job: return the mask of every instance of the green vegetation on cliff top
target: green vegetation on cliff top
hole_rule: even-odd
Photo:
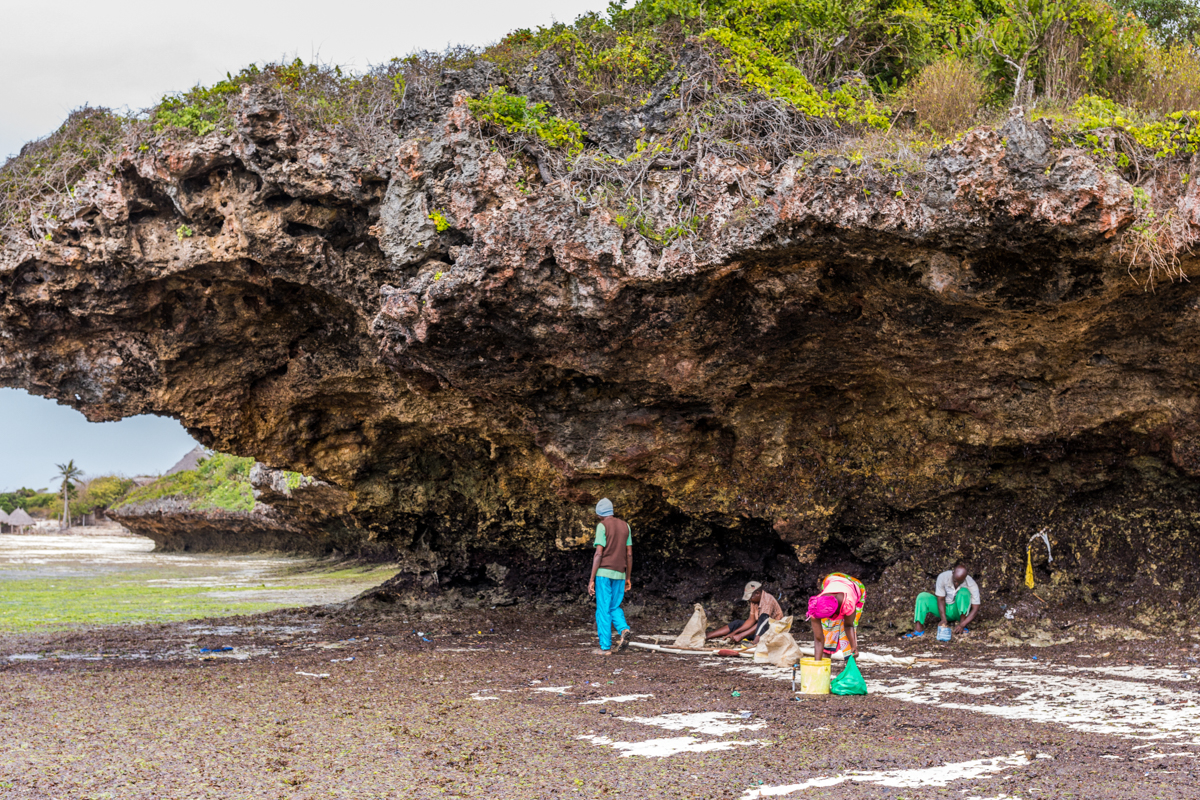
[[[635,110],[653,97],[676,97],[687,77],[704,81],[683,105],[669,133],[640,140],[628,159],[652,159],[697,148],[697,140],[711,141],[716,152],[770,160],[878,130],[918,148],[935,146],[1017,104],[1056,119],[1064,134],[1133,173],[1148,159],[1188,156],[1200,148],[1196,109],[1200,109],[1200,5],[1194,0],[822,0],[642,0],[611,3],[606,12],[585,14],[573,22],[515,31],[488,48],[414,53],[359,74],[299,61],[246,68],[213,85],[170,95],[144,114],[124,116],[101,109],[79,110],[56,132],[0,167],[0,236],[53,240],[85,177],[121,150],[150,151],[168,138],[219,134],[233,129],[233,99],[251,89],[268,89],[302,126],[339,131],[359,147],[366,162],[381,160],[397,140],[389,121],[398,108],[422,108],[450,72],[480,68],[492,86],[469,101],[470,112],[489,132],[535,144],[553,157],[548,165],[565,172],[571,159],[594,166],[613,159],[587,140],[587,128],[601,109]],[[552,76],[557,102],[533,101],[512,89]],[[793,120],[784,126],[805,132],[778,142],[779,112]]]
[[[120,499],[113,509],[127,508],[163,498],[171,498],[187,502],[191,510],[200,511],[215,510],[246,512],[253,510],[256,503],[250,481],[250,471],[255,462],[253,458],[214,453],[199,462],[196,468],[161,477],[146,486],[134,489]],[[299,487],[304,479],[300,473],[284,472],[285,482],[289,492]]]
[[[215,453],[200,462],[195,469],[164,476],[145,486],[131,491],[113,509],[127,508],[163,498],[172,498],[187,501],[191,509],[196,511],[217,510],[247,512],[254,508],[255,501],[248,476],[255,459]]]

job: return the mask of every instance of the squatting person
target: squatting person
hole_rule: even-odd
[[[968,573],[967,565],[959,561],[952,569],[941,573],[936,580],[934,593],[923,592],[917,595],[914,612],[915,630],[902,638],[920,637],[924,635],[924,627],[930,614],[937,613],[942,626],[949,626],[950,621],[958,621],[953,630],[953,636],[968,630],[967,626],[975,617],[980,606],[980,592],[977,584]]]
[[[620,607],[625,593],[631,588],[632,550],[631,528],[628,523],[614,516],[613,503],[605,497],[596,505],[596,513],[602,519],[596,528],[593,562],[588,587],[588,595],[596,598],[596,621],[600,649],[592,650],[594,654],[608,656],[612,650],[612,631],[615,626],[619,636],[617,650],[622,652],[627,645],[632,632]]]

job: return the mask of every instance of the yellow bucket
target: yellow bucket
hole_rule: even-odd
[[[800,662],[801,668],[801,682],[800,693],[807,694],[830,694],[831,663],[830,659],[815,660],[811,658],[802,658]]]

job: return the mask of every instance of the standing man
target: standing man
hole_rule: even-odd
[[[916,629],[902,638],[923,637],[925,624],[929,614],[938,613],[941,626],[949,626],[950,621],[959,621],[953,630],[953,636],[963,632],[976,615],[980,605],[979,587],[970,575],[964,563],[958,562],[953,569],[939,574],[935,586],[935,593],[922,592],[917,596],[914,613]]]
[[[592,653],[605,656],[611,655],[613,626],[617,629],[619,636],[617,651],[624,651],[632,634],[621,607],[625,592],[631,588],[632,550],[631,527],[624,521],[615,517],[612,501],[604,497],[596,506],[596,513],[602,519],[596,528],[594,556],[587,594],[596,598],[596,621],[600,647]]]

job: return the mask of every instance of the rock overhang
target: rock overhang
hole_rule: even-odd
[[[702,214],[697,235],[665,243],[642,237],[610,209],[582,207],[566,182],[537,183],[543,164],[520,173],[479,134],[458,94],[430,123],[405,131],[389,162],[369,161],[336,137],[301,130],[260,95],[246,94],[235,131],[126,154],[87,186],[79,223],[59,240],[9,247],[0,266],[0,382],[60,399],[101,420],[145,412],[176,415],[203,443],[320,477],[346,492],[337,541],[359,540],[407,559],[413,592],[472,586],[488,579],[486,565],[511,563],[511,592],[530,590],[530,574],[546,576],[539,591],[570,591],[560,574],[587,544],[594,499],[610,495],[635,524],[663,591],[683,597],[764,570],[799,591],[819,564],[837,556],[874,571],[913,554],[991,558],[997,588],[1015,583],[1011,562],[1025,528],[1061,519],[1075,597],[1088,600],[1088,586],[1130,580],[1148,563],[1172,562],[1154,580],[1180,586],[1195,579],[1193,561],[1175,545],[1192,540],[1196,463],[1191,325],[1200,303],[1189,283],[1142,291],[1114,251],[1114,236],[1135,217],[1132,188],[1079,151],[1052,146],[1046,127],[1012,119],[1002,131],[977,130],[928,157],[918,190],[840,159],[797,157],[781,165],[701,160],[688,178],[672,173],[646,182],[646,214],[688,192]],[[1114,514],[1165,544],[1138,542],[1128,554],[1129,530]],[[752,198],[728,187],[754,185]]]

